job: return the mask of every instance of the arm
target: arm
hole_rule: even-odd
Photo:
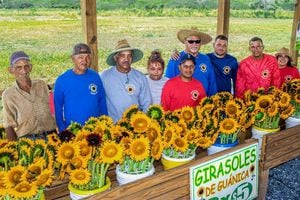
[[[165,112],[166,111],[170,110],[170,100],[168,86],[168,81],[164,86],[162,90],[161,99],[161,104]]]
[[[170,59],[166,69],[165,76],[169,78],[172,78],[178,75],[179,75],[180,71],[179,70],[178,64],[179,66],[179,61],[177,61]]]
[[[100,115],[108,115],[106,100],[106,95],[103,85],[101,78],[100,77],[99,91],[99,95]]]
[[[237,78],[238,64],[237,60],[235,58],[235,61],[233,65],[232,78],[233,83],[232,88],[233,86],[234,93],[235,95],[236,82]]]
[[[276,59],[274,59],[273,66],[273,71],[272,75],[271,86],[276,86],[274,87],[280,88],[281,86],[281,77],[280,73]]]
[[[64,99],[64,94],[61,87],[61,83],[60,83],[59,79],[58,79],[55,84],[54,91],[54,98],[55,116],[56,124],[57,124],[59,131],[60,132],[66,129],[67,127],[65,125],[63,117],[63,113]]]
[[[139,105],[141,109],[145,112],[147,111],[149,107],[152,103],[152,100],[150,88],[147,80],[145,76],[144,76],[142,80],[143,80],[141,91],[139,95],[139,104],[141,105]]]
[[[10,127],[5,128],[5,131],[7,135],[7,139],[11,141],[16,141],[17,139],[17,135],[13,128],[13,127],[10,126]]]
[[[235,97],[242,98],[243,100],[245,89],[246,91],[245,85],[245,81],[243,72],[242,68],[244,67],[244,63],[241,63],[238,68],[237,72],[236,85],[235,93]]]
[[[4,95],[2,96],[3,112],[3,117],[4,121],[5,131],[7,135],[7,139],[15,141],[16,139],[17,141],[17,135],[14,129],[14,126],[15,128],[17,124],[15,115],[16,112],[9,103],[9,102],[6,96]]]
[[[217,93],[217,87],[215,77],[215,73],[213,69],[213,67],[210,61],[209,60],[209,64],[208,62],[210,73],[209,71],[208,86],[208,90],[207,94],[208,92],[207,96],[211,96]]]

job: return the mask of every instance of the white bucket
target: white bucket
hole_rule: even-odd
[[[252,126],[252,138],[258,139],[258,143],[259,153],[258,157],[260,157],[261,152],[262,140],[262,139],[265,134],[272,133],[276,132],[280,130],[280,128],[274,129],[265,129],[259,128],[255,126]]]
[[[290,117],[285,120],[286,125],[286,129],[289,128],[299,125],[300,125],[300,118]]]
[[[216,143],[207,148],[207,151],[208,155],[211,155],[224,150],[231,148],[237,145],[238,145],[238,141],[235,142],[230,144],[222,144]]]
[[[120,185],[121,185],[135,181],[152,175],[154,174],[155,170],[154,166],[152,166],[152,168],[148,171],[144,173],[140,174],[128,174],[120,171],[120,169],[119,165],[117,165],[116,170],[116,174],[117,180],[119,184]]]

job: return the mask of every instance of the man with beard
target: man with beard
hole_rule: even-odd
[[[218,35],[215,39],[214,43],[213,44],[214,52],[210,53],[207,54],[212,64],[214,69],[217,87],[217,92],[221,92],[226,91],[232,93],[234,93],[234,91],[236,80],[238,65],[237,59],[231,55],[227,54],[228,46],[228,39],[226,36],[222,35]]]
[[[143,58],[143,52],[136,48],[130,46],[126,39],[122,40],[118,41],[114,51],[107,56],[106,63],[111,67],[100,74],[106,93],[106,98],[108,111],[108,115],[113,118],[115,123],[121,118],[124,111],[129,107],[133,105],[137,105],[141,111],[146,112],[152,101],[150,89],[145,75],[141,72],[131,67],[131,64],[136,62]]]
[[[185,49],[179,53],[179,58],[187,54],[190,54],[195,57],[196,64],[195,67],[195,71],[193,77],[200,81],[205,89],[207,96],[214,95],[217,91],[214,71],[212,65],[208,56],[199,52],[201,45],[204,45],[210,42],[213,39],[208,34],[201,32],[197,28],[193,27],[190,29],[184,29],[177,32],[177,38],[185,45]],[[175,59],[171,58],[167,66],[166,73],[166,77],[172,78],[180,74],[179,67],[179,59]]]
[[[249,50],[253,53],[251,55],[241,61],[238,69],[236,85],[236,97],[242,98],[244,97],[244,93],[248,90],[255,92],[260,88],[264,88],[266,91],[270,86],[280,87],[281,80],[279,68],[278,67],[276,58],[274,56],[263,53],[264,47],[262,39],[258,37],[252,37],[249,42]]]
[[[102,82],[97,72],[89,68],[91,63],[91,50],[86,44],[81,43],[74,45],[73,51],[71,58],[74,64],[73,68],[68,70],[58,77],[55,83],[54,92],[55,119],[60,132],[64,131],[72,122],[76,122],[82,125],[91,117],[98,117],[102,115],[107,115],[107,108],[105,96],[105,93]]]

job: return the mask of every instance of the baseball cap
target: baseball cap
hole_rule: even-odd
[[[72,55],[83,54],[91,54],[91,50],[89,46],[87,44],[81,43],[79,43],[74,46]]]
[[[29,61],[30,61],[30,59],[28,55],[23,51],[17,51],[13,53],[12,52],[10,59],[10,66],[14,65],[15,63],[22,59]]]
[[[185,54],[181,56],[180,59],[180,64],[184,63],[186,60],[191,60],[194,64],[195,65],[196,64],[195,59],[195,57],[190,54]]]

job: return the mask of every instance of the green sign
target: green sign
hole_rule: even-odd
[[[190,197],[194,200],[245,200],[257,198],[258,184],[258,143],[255,143],[230,153],[190,168]]]

